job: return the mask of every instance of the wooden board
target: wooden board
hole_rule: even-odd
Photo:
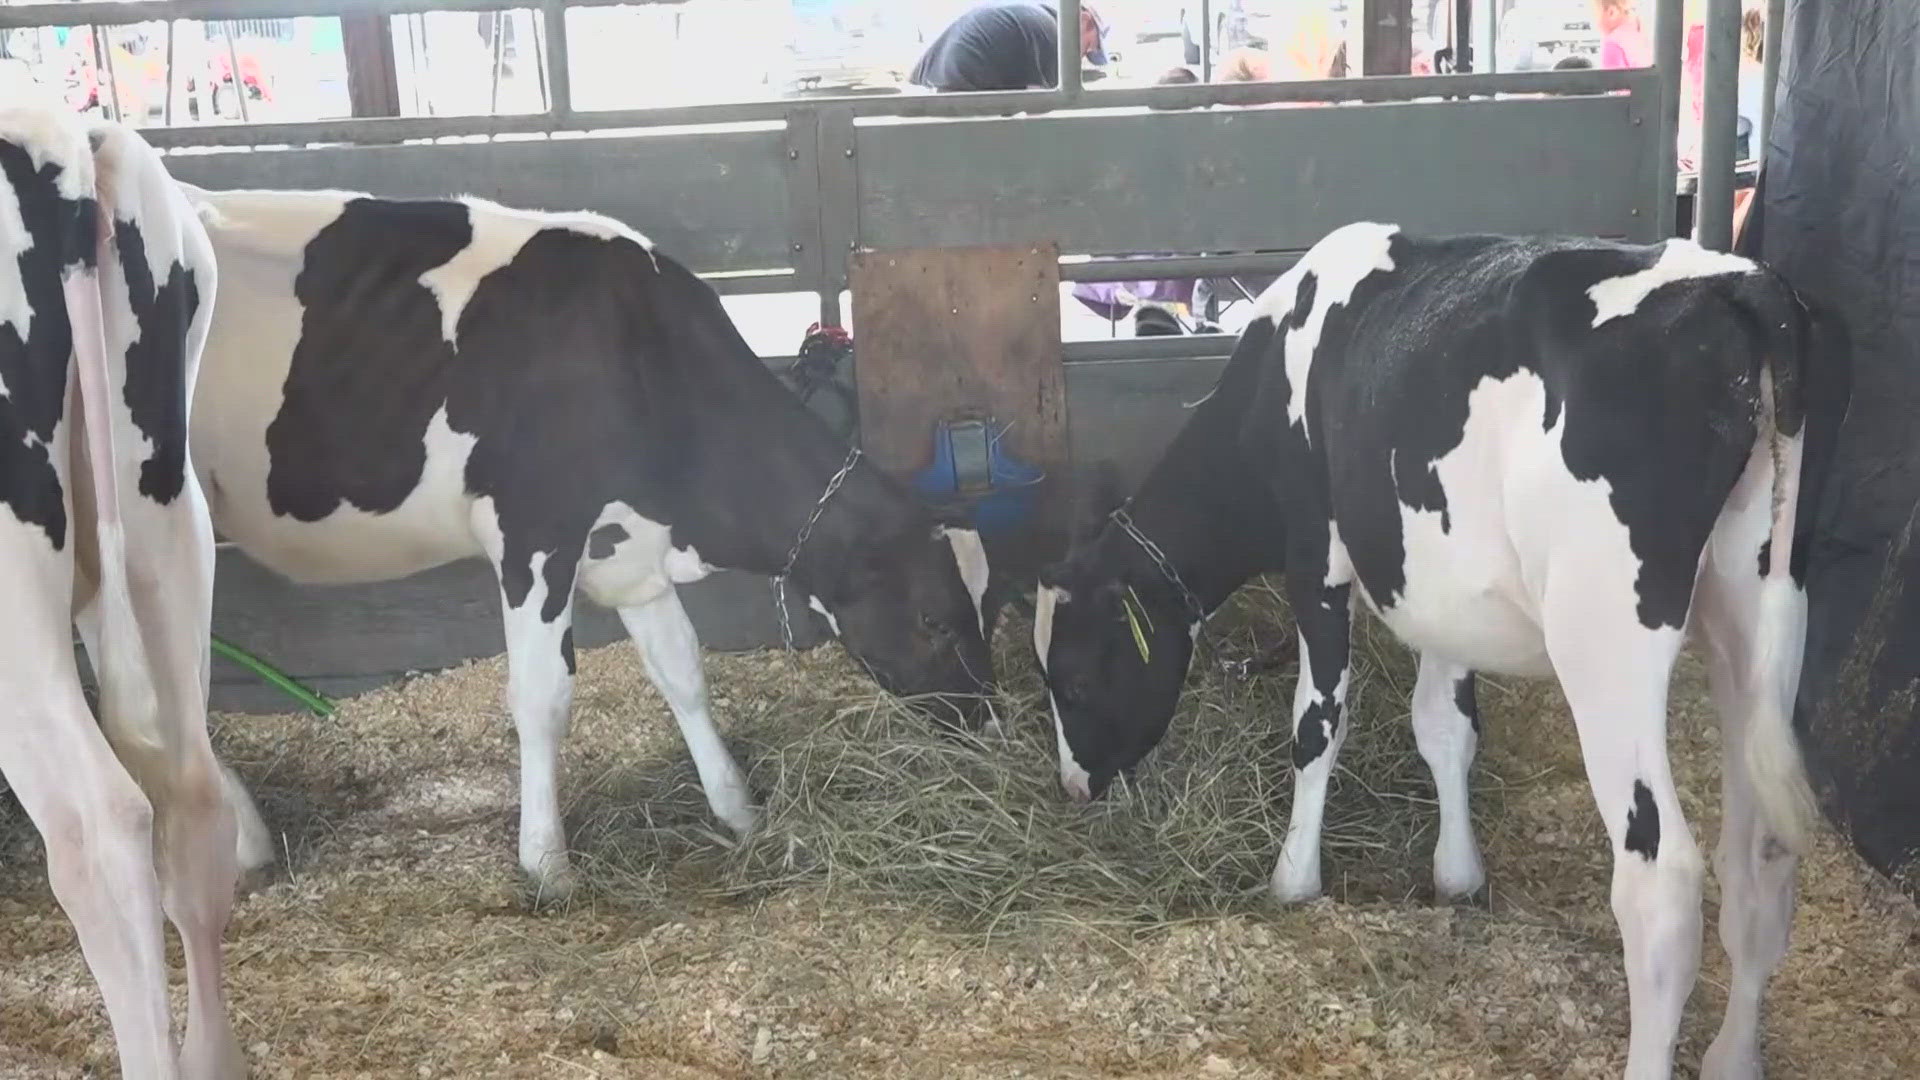
[[[1065,553],[1071,462],[1062,348],[1057,244],[1030,244],[878,250],[853,256],[850,281],[862,446],[879,467],[905,478],[925,468],[932,460],[936,422],[945,419],[992,419],[1012,456],[1045,472],[1034,498],[1035,512],[1022,531],[985,536],[992,575],[987,601],[990,612],[1031,585],[1038,568]]]
[[[878,466],[898,475],[912,474],[930,464],[936,421],[963,415],[990,415],[1005,431],[1005,445],[1015,457],[1046,470],[1049,477],[1065,476],[1069,464],[1066,400],[1060,333],[1058,250],[1052,243],[1013,246],[933,248],[866,252],[853,256],[850,278],[862,445]]]

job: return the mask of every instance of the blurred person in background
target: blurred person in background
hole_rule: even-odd
[[[940,93],[1025,90],[1058,86],[1058,10],[1053,4],[1006,0],[990,0],[961,14],[930,43],[908,76],[908,82]],[[1103,44],[1106,26],[1092,5],[1083,4],[1080,13],[1081,57],[1100,68],[1109,62]]]
[[[1649,66],[1653,61],[1651,41],[1640,14],[1638,0],[1594,0],[1594,27],[1601,37],[1599,67],[1603,69],[1635,68]]]

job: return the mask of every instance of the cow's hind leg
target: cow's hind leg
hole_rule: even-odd
[[[122,1075],[131,1078],[175,1077],[159,885],[154,869],[152,804],[116,756],[84,701],[70,646],[68,597],[38,616],[20,613],[22,592],[15,590],[15,626],[43,628],[52,650],[33,642],[10,641],[0,662],[0,684],[10,700],[4,738],[0,738],[0,771],[44,839],[49,883],[75,930],[86,962],[100,988],[119,1053]]]
[[[187,977],[188,1013],[179,1062],[182,1075],[220,1080],[244,1076],[247,1068],[226,1007],[222,958],[224,933],[229,923],[242,850],[236,808],[253,810],[251,799],[214,756],[207,725],[215,541],[198,483],[188,474],[178,494],[166,504],[143,498],[126,499],[120,507],[130,533],[139,539],[126,545],[126,575],[156,705],[152,731],[125,732],[120,718],[103,712],[101,722],[123,765],[148,798],[152,817],[152,856],[162,908],[180,936]],[[115,668],[100,654],[103,639],[97,550],[83,545],[77,554],[74,593],[76,621],[96,672],[104,679]],[[84,470],[76,479],[76,503],[84,508],[96,505],[91,484]],[[102,703],[125,698],[103,688]],[[124,475],[122,491],[134,490],[137,481]],[[265,834],[255,811],[251,823]]]
[[[675,590],[670,588],[644,603],[621,606],[617,610],[641,657],[649,679],[667,701],[692,756],[712,813],[737,833],[744,834],[752,829],[758,819],[745,778],[721,737],[712,719],[698,638]]]
[[[1614,863],[1611,900],[1623,942],[1630,1003],[1630,1038],[1626,1077],[1631,1080],[1669,1077],[1683,1009],[1696,980],[1701,948],[1702,859],[1677,801],[1666,749],[1668,683],[1682,640],[1681,630],[1644,628],[1585,566],[1564,577],[1567,586],[1549,594],[1545,623],[1547,650],[1574,715],[1587,775],[1610,841]]]
[[[1472,827],[1469,794],[1469,775],[1477,746],[1479,725],[1473,672],[1464,667],[1423,652],[1420,661],[1412,705],[1412,719],[1418,748],[1434,780],[1439,813],[1439,829],[1432,860],[1436,895],[1442,900],[1476,893],[1485,882],[1484,866]]]
[[[1309,558],[1296,561],[1287,574],[1288,593],[1299,631],[1298,673],[1292,714],[1293,732],[1294,791],[1287,834],[1271,882],[1273,894],[1283,903],[1312,899],[1321,893],[1321,831],[1330,777],[1347,734],[1344,714],[1349,681],[1351,582],[1343,551],[1331,569],[1324,560]]]
[[[1750,740],[1764,736],[1766,723],[1784,726],[1790,714],[1804,632],[1804,598],[1789,581],[1762,582],[1759,553],[1768,538],[1772,464],[1765,452],[1757,453],[1716,528],[1696,595],[1695,619],[1707,657],[1710,685],[1722,732],[1722,824],[1715,859],[1721,894],[1718,934],[1732,966],[1724,1022],[1701,1063],[1703,1080],[1741,1080],[1762,1076],[1761,1011],[1766,984],[1787,950],[1794,911],[1798,855],[1770,828],[1747,761]],[[1779,635],[1774,653],[1792,667],[1784,672],[1764,671],[1767,634]],[[1762,602],[1763,589],[1791,590],[1774,611]]]

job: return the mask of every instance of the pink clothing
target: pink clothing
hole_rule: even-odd
[[[1635,68],[1650,66],[1653,61],[1651,44],[1637,19],[1629,19],[1604,35],[1600,48],[1599,67],[1605,69]]]

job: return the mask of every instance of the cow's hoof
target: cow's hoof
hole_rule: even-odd
[[[578,874],[569,863],[549,861],[540,872],[524,871],[524,885],[530,906],[537,909],[566,905],[581,888],[581,882]]]

